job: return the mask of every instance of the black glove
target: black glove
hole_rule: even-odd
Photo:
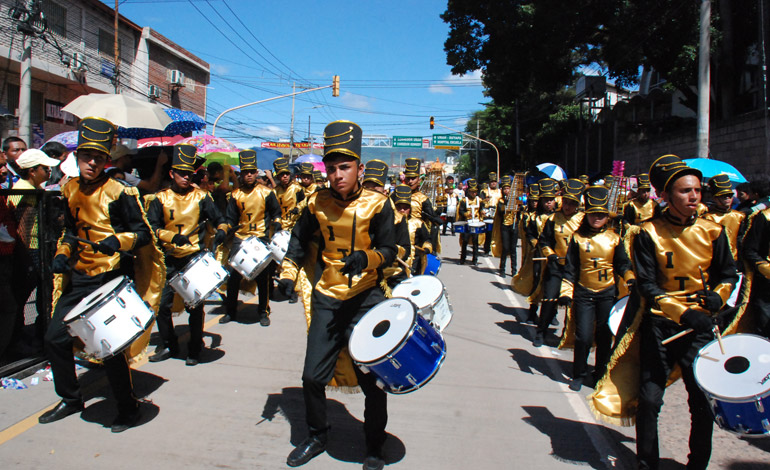
[[[108,256],[114,255],[120,248],[120,243],[115,235],[111,235],[113,236],[108,237],[100,242],[97,247],[97,251],[102,253]]]
[[[273,232],[274,234],[279,232],[283,230],[282,225],[280,222],[275,222],[273,225]]]
[[[699,299],[699,303],[702,307],[711,312],[715,312],[719,311],[722,306],[722,300],[720,296],[715,292],[710,290],[702,290],[695,292]]]
[[[191,244],[189,238],[186,236],[179,234],[175,234],[177,235],[174,235],[171,241],[173,244],[181,247],[182,246]]]
[[[687,309],[682,315],[680,321],[681,324],[690,328],[699,333],[704,332],[711,331],[714,325],[712,319],[707,314],[691,309]]]
[[[226,237],[226,233],[223,229],[218,229],[215,234],[213,241],[213,249],[216,250],[216,248],[224,242]]]
[[[633,291],[636,285],[636,279],[628,279],[630,280],[626,281],[627,287],[629,291]]]
[[[288,298],[292,297],[294,291],[295,283],[289,279],[282,278],[278,280],[278,288],[280,293],[284,296]]]
[[[289,212],[293,215],[298,215],[299,213],[300,212],[298,207],[295,207]]]
[[[560,306],[567,306],[571,304],[573,299],[567,296],[561,296],[558,300],[557,304]]]
[[[352,252],[349,256],[345,257],[341,260],[345,263],[341,270],[341,274],[348,274],[357,275],[361,274],[368,264],[368,259],[365,253],[361,250]]]
[[[70,269],[69,262],[69,258],[63,254],[59,254],[53,259],[52,266],[52,272],[59,274],[68,272]]]
[[[558,262],[558,255],[554,253],[555,254],[548,255],[547,257],[547,261],[549,264],[553,264]]]

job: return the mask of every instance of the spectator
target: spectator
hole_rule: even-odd
[[[143,193],[154,193],[159,189],[164,175],[165,166],[168,161],[168,154],[163,150],[161,150],[156,161],[153,173],[149,179],[141,179],[133,173],[132,150],[124,144],[118,144],[110,154],[114,167],[118,169],[110,172],[111,176],[124,182],[127,186],[136,187]]]
[[[66,159],[67,155],[67,147],[63,144],[59,142],[48,142],[39,149],[42,151],[49,157],[53,159],[59,160],[60,163]],[[51,174],[46,184],[46,188],[53,186],[59,186],[62,179],[65,176],[60,165],[56,165],[51,170]]]
[[[5,186],[0,187],[0,189],[10,189],[19,179],[19,170],[16,165],[16,161],[23,151],[27,150],[27,144],[19,137],[12,136],[5,139],[2,146],[2,152],[5,156],[7,164],[8,176],[5,183]]]
[[[16,305],[11,284],[13,276],[13,255],[16,238],[16,222],[13,213],[9,207],[5,196],[0,195],[0,300],[0,348],[0,358],[1,360],[6,349],[10,343],[15,321]],[[5,154],[0,151],[0,187],[4,184],[9,177]]]

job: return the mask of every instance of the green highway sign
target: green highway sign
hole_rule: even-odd
[[[401,147],[418,148],[422,148],[423,144],[423,138],[420,136],[393,136],[392,147]]]
[[[453,149],[457,149],[463,145],[463,136],[460,134],[433,134],[433,147],[436,148]]]

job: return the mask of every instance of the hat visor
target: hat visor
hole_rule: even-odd
[[[354,152],[346,149],[338,149],[327,152],[323,157],[322,161],[326,162],[327,160],[331,160],[335,158],[340,158],[345,156],[353,158],[360,161],[360,156]]]
[[[93,149],[101,152],[105,154],[109,157],[110,154],[109,149],[102,145],[93,143],[86,142],[79,145],[76,150],[77,151],[85,149]]]
[[[662,190],[659,188],[655,189],[659,191],[666,191],[673,182],[682,177],[688,175],[693,175],[697,177],[700,182],[703,179],[701,171],[695,168],[687,167],[688,168],[683,168],[673,173],[666,181]]]

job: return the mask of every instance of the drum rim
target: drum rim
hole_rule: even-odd
[[[412,283],[416,280],[423,278],[425,278],[430,282],[434,284],[436,280],[441,287],[439,296],[433,299],[431,303],[432,304],[443,296],[446,296],[446,287],[442,281],[436,276],[428,274],[420,274],[407,279],[396,285],[391,291],[392,298],[403,298],[408,300],[414,304],[418,312],[422,309],[413,301],[408,297],[403,297],[395,294],[396,290],[402,285],[408,286],[410,282]]]
[[[123,275],[117,276],[98,287],[101,288],[118,279],[120,279],[116,286],[97,302],[93,304],[88,308],[75,315],[73,315],[80,303],[80,302],[73,307],[61,321],[66,325],[75,321],[81,317],[103,306],[118,296],[118,292],[122,291],[124,286],[126,283],[133,284],[133,281],[128,276]],[[84,297],[81,302],[85,300]]]
[[[442,349],[442,353],[436,366],[430,375],[425,379],[418,384],[410,388],[411,389],[397,391],[389,390],[390,393],[395,394],[403,394],[410,393],[419,389],[423,387],[431,380],[435,377],[443,364],[446,357],[446,342],[443,337],[443,335],[441,335],[442,340],[444,344],[444,348]]]
[[[697,377],[696,370],[697,363],[701,357],[700,352],[712,345],[716,343],[718,344],[718,339],[714,339],[701,348],[693,361],[692,366],[694,376],[697,385],[707,396],[711,400],[735,404],[741,404],[750,403],[759,399],[770,397],[770,385],[765,391],[760,394],[753,394],[740,397],[724,397],[714,392],[707,390],[700,382]],[[728,338],[740,336],[745,336],[757,338],[769,343],[770,343],[768,339],[758,335],[749,333],[737,333],[722,337],[723,342]],[[741,436],[746,434],[737,433]]]
[[[351,346],[351,341],[354,336],[356,329],[360,325],[360,320],[353,329],[348,340],[348,351],[353,361],[359,364],[368,366],[370,365],[375,366],[386,360],[396,352],[400,351],[406,343],[411,337],[415,330],[417,317],[423,318],[419,314],[419,308],[409,298],[396,297],[384,300],[371,308],[375,308],[385,302],[396,300],[405,300],[411,304],[413,316],[411,321],[412,325],[407,332],[397,344],[386,353],[380,357],[372,361],[366,362],[356,360],[353,353],[353,349]]]

